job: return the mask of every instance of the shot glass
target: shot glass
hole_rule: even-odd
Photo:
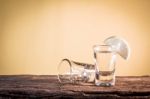
[[[58,78],[59,82],[63,84],[67,83],[78,84],[86,84],[90,83],[89,84],[93,82],[94,84],[95,74],[95,69],[93,64],[82,63],[80,62],[76,62],[72,60],[66,59],[62,59],[58,66]]]
[[[115,85],[115,66],[116,58],[116,54],[115,50],[113,46],[105,45],[94,45],[93,50],[94,48],[94,53],[95,69],[95,85],[100,86],[111,86]]]

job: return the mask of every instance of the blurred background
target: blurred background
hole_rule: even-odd
[[[108,37],[114,35],[124,38],[129,44],[131,49],[131,55],[128,61],[124,60],[119,56],[117,58],[116,71],[116,75],[128,75],[132,76],[137,75],[150,75],[150,0],[0,0],[0,75],[25,74],[36,74],[45,75],[49,74],[52,75],[57,74],[57,66],[62,58],[68,58],[76,61],[88,63],[93,63],[93,51],[92,46],[96,44],[102,44],[103,40]]]

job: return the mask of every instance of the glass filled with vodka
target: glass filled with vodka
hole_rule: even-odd
[[[93,50],[94,48],[94,53],[95,69],[95,85],[100,86],[111,86],[115,85],[115,65],[116,57],[116,53],[112,46],[108,45],[94,45]]]

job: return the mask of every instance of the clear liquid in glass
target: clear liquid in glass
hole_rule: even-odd
[[[95,80],[95,84],[98,86],[111,86],[115,84],[115,53],[112,51],[101,51],[93,53],[95,54],[96,63],[96,67]]]

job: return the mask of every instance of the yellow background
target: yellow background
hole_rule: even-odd
[[[109,36],[116,35],[123,38],[127,40],[130,46],[131,50],[131,58],[127,61],[123,60],[119,55],[117,59],[116,70],[116,75],[150,75],[150,0],[0,0],[0,75],[11,74],[56,74],[56,69],[58,64],[62,58],[67,58],[81,62],[93,63],[93,53],[92,46],[95,44],[102,44],[102,41]]]

